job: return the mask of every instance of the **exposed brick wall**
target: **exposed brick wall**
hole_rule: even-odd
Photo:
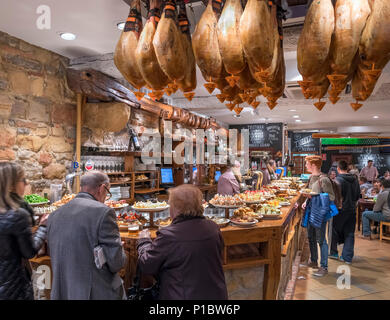
[[[68,88],[66,83],[65,72],[69,62],[67,58],[30,44],[0,31],[0,160],[14,160],[22,164],[25,169],[27,178],[30,182],[31,192],[40,192],[49,187],[50,183],[58,183],[62,180],[73,159],[75,140],[76,100],[73,92]]]

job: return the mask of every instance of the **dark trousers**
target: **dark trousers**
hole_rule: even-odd
[[[318,250],[317,243],[320,247],[320,267],[327,269],[328,267],[328,245],[326,239],[326,230],[327,222],[324,222],[320,228],[316,228],[309,224],[308,227],[308,235],[311,257],[311,261],[317,263],[318,261]]]
[[[339,214],[333,217],[332,239],[331,243],[331,247],[330,254],[338,254],[337,245],[343,243],[344,245],[342,255],[343,259],[348,262],[351,262],[354,254],[354,235],[356,223],[356,210],[351,210],[345,211],[341,210]]]

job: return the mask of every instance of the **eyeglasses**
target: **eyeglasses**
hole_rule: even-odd
[[[109,201],[107,200],[111,199],[112,195],[110,191],[107,187],[107,186],[103,184],[104,188],[106,189],[107,193],[105,201]]]

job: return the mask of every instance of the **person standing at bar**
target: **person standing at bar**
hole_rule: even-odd
[[[46,238],[46,226],[47,214],[42,217],[38,230],[32,235],[32,218],[30,213],[22,207],[22,197],[27,183],[23,168],[17,164],[9,162],[0,162],[0,300],[34,300],[33,289],[30,276],[23,261],[34,257],[43,245]]]
[[[107,207],[104,203],[109,193],[110,182],[106,174],[96,171],[91,171],[81,177],[81,192],[71,201],[49,215],[47,236],[53,274],[51,300],[114,300],[123,299],[124,295],[123,285],[118,273],[125,264],[126,258],[122,245],[114,209]]]
[[[360,190],[359,183],[355,175],[347,172],[348,168],[347,162],[341,159],[338,163],[338,175],[336,179],[341,188],[342,200],[343,198],[342,208],[339,213],[339,214],[333,217],[332,232],[332,237],[330,255],[329,257],[333,259],[339,259],[338,251],[337,244],[344,243],[342,254],[340,260],[348,264],[351,264],[354,253],[354,234],[356,223],[356,204],[360,196]]]
[[[240,191],[240,186],[238,181],[233,172],[233,168],[234,166],[230,160],[228,160],[227,167],[226,171],[222,174],[218,181],[217,189],[217,193],[224,196],[228,195],[232,196],[239,193]]]
[[[328,244],[326,238],[327,221],[324,221],[320,228],[313,227],[310,223],[308,226],[308,235],[311,258],[311,262],[309,263],[309,267],[319,269],[313,275],[320,277],[324,276],[328,274]],[[336,198],[330,178],[326,174],[321,172],[322,162],[322,156],[307,156],[305,159],[306,170],[311,173],[308,186],[312,191],[319,194],[322,193],[328,193],[330,201],[334,201]],[[320,268],[318,268],[318,249],[317,244],[320,246]],[[303,203],[302,207],[305,211],[308,200]]]
[[[359,176],[367,178],[367,182],[368,182],[372,184],[374,181],[378,176],[378,172],[377,168],[373,165],[373,160],[368,160],[367,165],[367,166],[362,169]]]

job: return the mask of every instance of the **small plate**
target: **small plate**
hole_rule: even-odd
[[[36,206],[45,205],[50,203],[49,199],[47,202],[35,203],[29,203],[29,205],[33,207]]]
[[[246,227],[250,227],[256,225],[258,222],[258,220],[255,220],[251,222],[239,222],[232,220],[231,221],[232,223],[237,226]]]
[[[138,208],[133,206],[130,208],[136,211],[143,212],[156,212],[163,211],[167,209],[169,209],[169,205],[168,205],[165,207],[149,208]]]
[[[214,205],[211,203],[214,207],[218,208],[231,209],[235,209],[243,206],[243,204],[239,205],[233,205],[235,206],[229,205],[231,206],[218,205]]]

